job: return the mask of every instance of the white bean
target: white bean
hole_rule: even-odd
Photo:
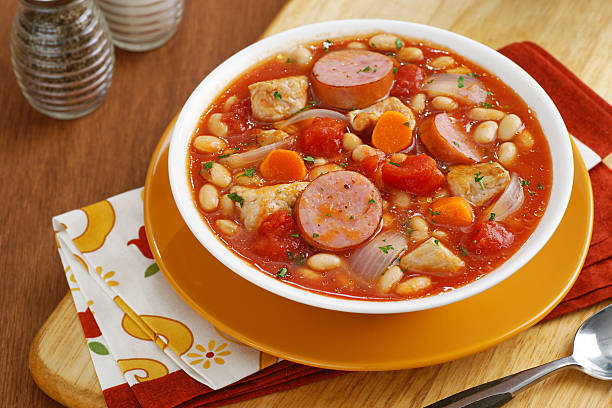
[[[309,172],[308,176],[308,180],[312,181],[318,177],[329,172],[343,170],[341,169],[343,168],[338,165],[331,163],[333,164],[328,164],[315,167]]]
[[[410,103],[412,109],[418,113],[422,112],[426,107],[426,102],[427,100],[425,94],[421,93],[419,93],[413,97]]]
[[[402,163],[406,160],[408,156],[406,154],[402,153],[395,153],[390,156],[390,161],[391,161],[395,163]]]
[[[423,231],[412,231],[410,234],[410,238],[413,243],[414,241],[414,243],[423,241],[429,238],[429,234],[427,232]]]
[[[233,105],[237,100],[238,98],[234,95],[232,95],[226,100],[223,106],[223,110],[224,112],[228,112]]]
[[[420,48],[414,47],[403,47],[398,51],[396,55],[399,60],[403,62],[412,62],[421,60],[423,57],[423,53]]]
[[[401,280],[404,274],[399,266],[393,265],[384,271],[380,277],[378,281],[378,286],[382,292],[386,293],[390,291],[395,284]]]
[[[498,153],[498,160],[504,167],[508,167],[513,163],[516,158],[517,154],[517,148],[515,144],[511,142],[504,142],[499,146]]]
[[[428,224],[422,217],[417,215],[410,218],[409,224],[409,228],[414,231],[420,231],[427,232],[428,230]]]
[[[499,125],[498,134],[499,139],[503,141],[507,141],[512,140],[515,134],[519,131],[522,126],[522,121],[517,115],[513,114],[509,114],[502,119]]]
[[[270,130],[261,130],[257,132],[256,140],[258,144],[262,146],[267,145],[283,140],[289,136],[286,132],[276,129],[272,129]]]
[[[216,136],[221,137],[226,135],[228,131],[228,127],[222,120],[222,113],[215,113],[210,116],[208,122],[208,130]]]
[[[304,67],[309,66],[312,61],[312,52],[307,48],[302,45],[300,45],[291,53],[290,57],[290,61]]]
[[[493,142],[496,138],[497,134],[498,126],[497,122],[488,120],[480,123],[475,129],[473,135],[474,140],[478,143],[483,144],[487,144]]]
[[[224,188],[230,185],[232,181],[232,176],[228,169],[219,163],[213,162],[211,168],[207,170],[203,170],[201,174],[202,174],[205,179],[220,188]]]
[[[227,146],[225,142],[221,139],[217,137],[213,136],[203,135],[195,138],[194,142],[194,146],[199,152],[216,153],[224,150]]]
[[[504,118],[505,114],[504,112],[495,109],[483,108],[477,108],[479,107],[471,109],[466,115],[471,119],[479,121],[490,120],[500,120]]]
[[[444,96],[437,96],[433,98],[431,102],[431,106],[435,109],[446,111],[451,111],[457,108],[458,106],[457,102],[455,101],[451,98]]]
[[[385,33],[383,34],[379,34],[374,36],[370,38],[369,43],[371,47],[381,51],[395,51],[398,49],[397,45],[403,45],[403,42],[396,41],[399,39],[396,35]]]
[[[526,129],[519,134],[514,138],[514,142],[517,146],[519,150],[524,151],[530,150],[533,146],[534,144],[534,140],[532,135],[530,131]]]
[[[347,44],[347,48],[354,49],[364,49],[368,48],[366,44],[359,42],[355,41]]]
[[[242,171],[235,174],[234,180],[238,185],[245,186],[252,186],[259,185],[262,179],[258,176],[260,175],[255,174],[254,173],[252,177],[250,177],[244,174],[246,173]]]
[[[412,201],[409,194],[403,191],[399,190],[393,190],[391,193],[390,199],[394,206],[401,208],[406,208],[410,206],[412,202]]]
[[[208,212],[214,211],[218,207],[219,201],[219,197],[218,192],[214,185],[210,184],[205,184],[200,190],[198,196],[200,204],[203,209]]]
[[[223,195],[220,200],[220,208],[223,215],[227,217],[232,217],[234,214],[235,206],[235,202],[228,197],[228,195]]]
[[[372,147],[368,145],[364,144],[362,144],[358,146],[352,151],[352,159],[358,162],[359,162],[363,161],[366,157],[374,155],[376,155],[376,150]]]
[[[328,163],[327,159],[323,158],[315,158],[313,164],[315,167],[324,165]]]
[[[448,235],[445,231],[436,229],[432,232],[432,236],[433,236],[439,239],[445,239],[449,236]]]
[[[320,274],[308,268],[302,267],[297,269],[298,274],[299,274],[304,278],[311,280],[318,280],[322,277],[321,276]]]
[[[307,265],[311,268],[315,270],[322,271],[328,270],[335,269],[339,267],[341,263],[341,259],[337,256],[332,254],[323,253],[319,253],[310,257],[307,261]]]
[[[441,56],[436,58],[429,63],[430,66],[437,69],[444,69],[449,68],[454,65],[455,65],[455,61],[452,57],[448,56]]]
[[[448,69],[444,72],[450,73],[463,74],[467,74],[471,73],[471,70],[469,68],[465,67],[457,67],[449,69]]]
[[[399,294],[404,296],[408,296],[416,293],[425,289],[431,285],[431,278],[424,276],[417,276],[409,279],[397,285],[395,291]]]
[[[382,219],[383,227],[388,228],[392,226],[394,224],[395,218],[393,215],[393,214],[388,213],[384,213],[382,217]]]
[[[234,221],[225,219],[218,219],[215,223],[216,225],[223,234],[230,236],[234,236],[238,231],[239,227]]]
[[[354,133],[348,132],[344,134],[343,139],[343,148],[348,151],[351,152],[357,147],[362,144],[362,140],[356,135]]]

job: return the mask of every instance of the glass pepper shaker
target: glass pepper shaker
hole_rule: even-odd
[[[95,0],[103,13],[110,29],[113,42],[115,46],[128,51],[148,51],[159,47],[169,40],[175,33],[181,21],[184,7],[184,0]]]
[[[44,114],[59,119],[73,119],[84,115],[92,111],[102,103],[111,84],[114,65],[114,53],[109,31],[103,16],[92,0],[20,0],[11,33],[11,56],[14,72],[24,95],[34,108]]]

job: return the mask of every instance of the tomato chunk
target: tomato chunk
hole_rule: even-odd
[[[384,163],[382,169],[382,179],[386,184],[398,189],[418,195],[425,195],[431,193],[443,184],[444,180],[444,174],[437,168],[435,160],[426,154],[407,156],[405,161],[399,165],[392,164],[388,162]]]
[[[390,92],[390,96],[395,96],[401,99],[406,100],[411,95],[416,94],[423,85],[424,77],[421,68],[413,64],[405,64],[398,67],[395,78],[395,82]]]
[[[481,224],[475,229],[472,241],[470,243],[472,250],[479,250],[484,253],[492,253],[511,246],[514,241],[514,235],[501,224],[494,221],[486,221]]]
[[[341,151],[342,143],[342,139],[346,129],[344,122],[338,119],[322,117],[314,119],[311,125],[302,132],[299,138],[299,145],[302,150],[309,154],[321,157],[333,157],[338,155]]]
[[[372,178],[376,173],[379,167],[380,159],[378,155],[371,155],[365,157],[359,164],[359,169],[364,176]]]
[[[251,110],[250,105],[250,99],[246,98],[236,102],[232,105],[228,112],[227,112],[222,115],[222,119],[228,126],[229,134],[239,134],[251,129],[254,125],[249,119]]]
[[[262,222],[257,231],[259,235],[258,239],[253,241],[251,248],[254,252],[260,255],[276,259],[281,258],[286,259],[288,250],[293,254],[305,253],[306,245],[299,237],[299,232],[295,221],[291,215],[287,210],[281,209],[267,216]]]

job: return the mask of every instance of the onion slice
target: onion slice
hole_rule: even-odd
[[[263,161],[270,152],[277,149],[288,148],[293,142],[293,138],[286,138],[286,139],[266,145],[241,153],[237,153],[220,159],[219,162],[233,169],[246,168]]]
[[[523,206],[524,198],[524,192],[520,182],[519,176],[515,173],[513,173],[510,181],[503,193],[491,209],[490,212],[495,214],[494,219],[497,221],[502,221],[515,212]],[[488,212],[485,216],[489,216]]]
[[[470,103],[479,105],[487,99],[487,91],[483,84],[477,79],[471,76],[463,74],[445,73],[435,74],[428,77],[423,88],[431,96],[435,96],[439,95],[450,96],[460,100],[466,103]]]
[[[366,244],[352,253],[347,262],[352,267],[352,272],[362,279],[367,282],[374,282],[382,273],[407,246],[407,241],[404,235],[396,231],[389,230],[382,233],[375,237]]]
[[[348,124],[348,118],[343,114],[332,110],[326,109],[310,109],[298,113],[287,119],[282,121],[277,122],[272,125],[278,129],[283,129],[294,123],[309,119],[313,119],[319,117],[326,117],[330,118],[339,119]]]

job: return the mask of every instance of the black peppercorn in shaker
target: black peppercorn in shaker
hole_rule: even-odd
[[[113,48],[108,28],[102,14],[92,0],[20,0],[21,4],[17,11],[12,29],[11,44],[11,53],[14,72],[24,95],[33,107],[42,113],[58,119],[73,119],[89,113],[102,103],[110,86],[113,74],[114,58]]]

